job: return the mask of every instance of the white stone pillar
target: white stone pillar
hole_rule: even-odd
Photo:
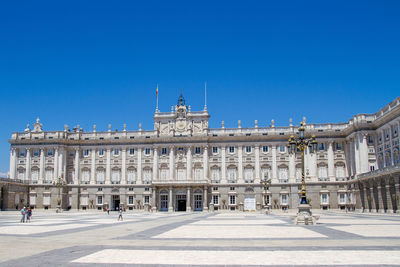
[[[369,162],[368,149],[368,145],[367,134],[365,133],[361,135],[360,136],[360,157],[361,173],[365,173],[369,171]]]
[[[255,147],[255,180],[255,184],[259,184],[260,182],[260,146],[257,144]]]
[[[191,211],[191,197],[190,190],[190,186],[188,186],[187,189],[187,194],[186,207],[186,211],[189,212]]]
[[[124,146],[122,149],[122,162],[121,169],[122,167],[121,172],[121,184],[126,184],[126,154],[127,150]]]
[[[154,147],[153,150],[153,181],[155,181],[159,180],[159,176],[158,163],[158,147]]]
[[[106,175],[105,184],[111,184],[111,149],[109,148],[107,148],[106,153],[107,157],[106,162]]]
[[[208,178],[209,178],[208,175],[209,170],[208,169],[208,148],[206,145],[203,150],[203,165],[204,169],[203,170],[204,179],[205,181],[209,181]]]
[[[173,198],[172,200],[173,196],[172,187],[171,185],[169,188],[169,197],[168,199],[169,203],[168,212],[173,212]]]
[[[31,160],[30,149],[28,148],[26,148],[26,164],[25,177],[25,181],[30,182],[31,178]]]
[[[54,180],[58,178],[58,161],[59,163],[58,154],[58,148],[55,148],[54,154],[53,157],[54,166],[53,179]]]
[[[74,179],[73,183],[76,185],[80,183],[80,152],[79,148],[78,147],[75,151],[75,172]]]
[[[394,155],[393,151],[394,153],[393,148],[393,139],[392,135],[393,135],[392,127],[393,126],[389,125],[389,133],[390,131],[389,138],[390,146],[391,162],[392,167],[394,164]]]
[[[175,179],[174,170],[174,147],[171,146],[169,149],[170,150],[169,153],[169,179],[170,181],[175,180],[174,177]]]
[[[382,140],[382,148],[383,164],[383,168],[387,166],[385,151],[385,135],[383,130],[379,131],[381,132]]]
[[[243,178],[243,148],[240,144],[238,147],[238,183],[244,183]]]
[[[221,177],[221,182],[222,184],[226,184],[227,183],[226,170],[226,146],[222,146],[221,149]]]
[[[187,149],[187,163],[186,161],[187,166],[185,167],[187,167],[187,171],[186,176],[187,174],[187,179],[188,181],[192,180],[192,153],[190,145]]]
[[[39,184],[43,184],[43,181],[45,173],[45,151],[42,147],[40,150],[40,170],[38,182]]]
[[[358,134],[357,134],[354,139],[354,155],[356,175],[360,174],[360,155],[359,150],[360,146],[359,141]]]
[[[271,147],[272,157],[272,181],[270,182],[274,183],[278,183],[277,174],[277,147],[276,145],[272,145]]]
[[[61,168],[63,177],[65,180],[67,177],[67,168],[66,170],[67,164],[67,151],[65,147],[62,151],[61,166],[63,167]]]
[[[10,177],[11,179],[15,179],[16,177],[16,150],[15,148],[11,148],[10,151]]]
[[[310,171],[310,177],[311,181],[317,181],[317,151],[313,152],[315,153],[308,153],[309,155]],[[308,147],[307,150],[309,151]]]
[[[95,170],[96,162],[96,149],[93,148],[91,151],[91,171],[90,184],[96,184],[95,178],[96,168]]]
[[[289,182],[292,183],[296,182],[296,174],[295,157],[295,153],[291,153],[293,154],[289,154]]]
[[[141,184],[143,183],[142,176],[142,150],[143,150],[142,148],[138,148],[138,162],[137,177],[138,175],[137,180],[137,184]]]
[[[334,163],[334,156],[333,145],[333,141],[329,141],[331,142],[328,142],[328,149],[327,153],[328,161],[328,177],[330,181],[335,181]]]
[[[203,195],[204,195],[203,200],[203,211],[209,210],[208,209],[208,197],[207,190],[207,186],[204,186]]]

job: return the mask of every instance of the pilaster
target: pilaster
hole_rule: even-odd
[[[96,149],[92,149],[91,152],[91,171],[90,184],[95,184],[95,172],[96,156]]]
[[[259,184],[260,182],[260,146],[257,144],[255,147],[255,180],[255,184]]]
[[[226,184],[227,183],[226,170],[226,147],[225,145],[221,147],[221,178],[221,182],[222,184]]]
[[[75,172],[73,184],[78,185],[80,180],[80,174],[79,176],[80,170],[80,150],[77,148],[75,151],[75,164],[74,168]]]
[[[26,148],[26,166],[25,175],[26,173],[25,181],[31,182],[31,160],[30,149],[28,148]]]
[[[334,156],[333,145],[333,141],[329,141],[331,142],[328,142],[328,149],[327,153],[328,163],[328,177],[330,181],[335,181],[334,163]]]
[[[238,183],[244,183],[243,176],[243,148],[240,144],[238,147]]]
[[[122,155],[122,159],[121,174],[121,184],[126,184],[126,154],[127,150],[124,146],[121,150]]]

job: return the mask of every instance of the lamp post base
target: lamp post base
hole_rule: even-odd
[[[309,204],[300,204],[298,207],[298,211],[297,216],[295,216],[292,218],[297,226],[299,224],[310,225],[315,225],[317,220],[319,219],[319,216],[312,216],[311,207]]]

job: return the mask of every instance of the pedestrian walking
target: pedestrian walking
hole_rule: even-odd
[[[123,221],[122,212],[123,212],[122,209],[119,209],[119,214],[118,221],[121,221],[119,220]]]
[[[28,207],[26,214],[26,223],[31,222],[32,210],[32,209]]]
[[[24,206],[20,211],[21,213],[21,217],[22,215],[20,222],[23,223],[25,222],[26,209]]]

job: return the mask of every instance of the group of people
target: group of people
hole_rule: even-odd
[[[21,223],[25,223],[25,222],[27,223],[31,221],[32,214],[32,210],[29,206],[28,208],[24,207],[20,210],[22,216],[20,221]]]

